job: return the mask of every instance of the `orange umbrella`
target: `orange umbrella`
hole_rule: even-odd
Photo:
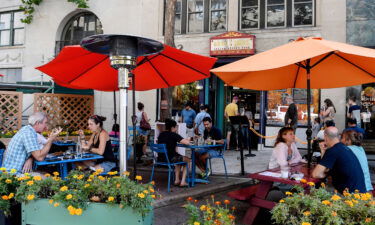
[[[332,41],[324,40],[321,38],[312,37],[314,38],[298,38],[297,40],[284,45],[232,63],[210,70],[222,79],[226,84],[243,88],[258,90],[274,90],[290,88],[304,88],[311,89],[343,87],[375,82],[375,50]],[[311,149],[311,121],[310,110],[308,110],[308,126],[307,137],[309,154]],[[310,108],[310,91],[307,91],[307,107]]]

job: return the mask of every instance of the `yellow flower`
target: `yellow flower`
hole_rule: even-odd
[[[28,195],[27,198],[27,200],[31,201],[32,200],[36,197],[32,194],[33,195]]]
[[[155,185],[155,181],[151,181],[150,183],[151,185]]]
[[[140,198],[144,198],[146,196],[142,193],[139,193],[138,196]]]
[[[125,172],[124,170],[123,175],[128,176],[130,175],[130,172],[126,171]]]
[[[110,202],[114,201],[114,197],[110,196],[108,198],[108,202]]]
[[[31,186],[32,185],[35,183],[31,180],[27,182],[27,185]]]
[[[326,187],[325,183],[321,183],[321,187],[325,188]]]
[[[1,167],[0,170],[1,171],[6,171],[6,168],[5,167]]]
[[[155,199],[156,199],[156,196],[155,195],[151,195],[152,198]]]
[[[153,193],[155,192],[153,188],[149,188],[150,192]]]
[[[16,173],[18,171],[16,169],[12,169],[11,168],[10,173]]]
[[[41,181],[42,180],[41,176],[35,176],[34,175],[33,180],[37,181]]]
[[[52,175],[48,173],[47,173],[43,175],[46,177],[50,177]]]
[[[71,199],[73,196],[70,194],[69,193],[66,197],[67,200]]]
[[[201,212],[202,211],[208,210],[207,209],[206,205],[202,205],[200,208]]]
[[[58,207],[59,205],[59,203],[54,203],[54,207]]]
[[[85,184],[84,187],[86,188],[90,186],[90,184]]]
[[[73,211],[75,208],[72,206],[70,205],[66,208],[70,211]]]
[[[4,181],[8,184],[12,183],[12,180],[10,179],[6,179],[6,181]]]
[[[346,191],[344,191],[343,194],[345,197],[350,197],[352,195]]]
[[[150,193],[146,190],[144,190],[143,193],[147,194]]]
[[[325,201],[322,201],[322,204],[326,205],[330,205],[331,203],[331,202],[327,200],[323,200]]]
[[[345,202],[348,206],[353,207],[354,205],[352,201],[348,200],[345,201]]]
[[[50,199],[49,202],[49,204],[53,204],[54,200]]]
[[[60,192],[61,190],[63,192],[68,190],[68,187],[67,186],[63,186],[60,188]]]
[[[75,208],[75,215],[79,215],[78,216],[82,214],[82,209],[81,208],[77,208],[76,210]]]
[[[370,223],[372,220],[372,218],[366,218],[365,221],[366,223]]]
[[[307,211],[303,212],[304,217],[305,216],[307,216],[311,215],[310,211]]]
[[[302,222],[302,224],[300,225],[312,225],[308,222]]]
[[[291,195],[294,194],[288,191],[284,194],[289,195]]]
[[[337,213],[334,211],[330,214],[335,217],[337,216]]]
[[[3,195],[2,198],[4,200],[9,200],[9,197],[7,195]]]
[[[371,201],[370,203],[371,205],[375,205],[375,201]]]
[[[53,177],[53,180],[58,181],[62,179],[59,177]]]
[[[93,180],[89,178],[88,180],[87,178],[87,182],[91,182]]]
[[[313,182],[308,182],[307,184],[310,186],[315,186],[315,183]]]
[[[200,223],[198,222],[194,222],[194,225],[200,225]]]
[[[57,171],[53,172],[54,177],[55,176],[59,176],[59,172],[55,172]]]
[[[103,176],[98,176],[98,179],[102,181],[106,180],[105,179]]]
[[[341,197],[335,194],[336,195],[334,195],[330,198],[334,201],[340,200],[341,198]]]
[[[361,198],[359,194],[357,193],[353,195],[356,199],[360,199]]]
[[[372,196],[370,195],[372,194],[366,193],[365,194],[361,194],[361,200],[364,201],[370,200]]]
[[[10,193],[8,197],[10,199],[14,197],[14,193]]]
[[[102,169],[97,169],[96,172],[100,174],[103,173],[104,170]]]
[[[142,180],[142,177],[138,175],[137,175],[135,179],[139,181]]]
[[[286,201],[282,199],[278,201],[280,202],[278,203],[284,203]]]
[[[113,172],[108,172],[108,175],[112,175],[112,176],[117,174],[119,172],[115,171],[111,171]]]

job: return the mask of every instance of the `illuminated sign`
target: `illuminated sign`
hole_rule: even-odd
[[[229,32],[210,38],[210,56],[219,56],[240,55],[250,55],[255,53],[255,37],[256,36],[237,32]]]

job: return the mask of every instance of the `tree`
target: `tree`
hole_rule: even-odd
[[[176,1],[178,0],[166,0],[165,8],[164,37],[164,42],[165,44],[170,46],[175,47],[174,38],[175,13]],[[172,88],[165,88],[161,89],[161,104],[160,116],[162,121],[163,121],[167,118],[171,118],[172,98]],[[164,107],[161,106],[164,105]]]

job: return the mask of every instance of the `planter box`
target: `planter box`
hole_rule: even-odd
[[[22,225],[87,225],[101,225],[105,224],[116,225],[122,225],[126,224],[133,225],[152,225],[153,221],[153,211],[144,217],[135,212],[130,208],[121,209],[117,206],[112,206],[102,203],[89,203],[89,207],[79,216],[75,215],[70,215],[67,209],[61,205],[57,207],[53,207],[53,205],[49,204],[47,199],[42,199],[40,200],[32,201],[26,204],[22,203]]]

